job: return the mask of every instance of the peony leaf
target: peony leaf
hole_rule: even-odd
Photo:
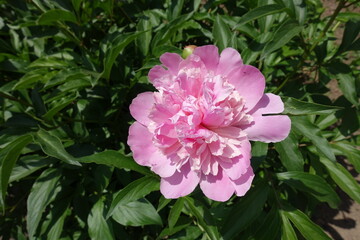
[[[184,206],[184,203],[185,199],[183,198],[178,198],[175,203],[171,209],[168,218],[169,228],[173,228],[176,224],[180,216],[182,210]]]
[[[340,199],[334,190],[327,183],[322,177],[308,173],[304,172],[294,171],[288,171],[290,172],[276,173],[277,178],[285,183],[290,186],[301,191],[305,191],[317,199],[322,202],[326,202],[334,209],[336,209],[340,203]]]
[[[251,10],[242,16],[240,20],[234,28],[235,29],[238,27],[236,26],[242,25],[250,21],[269,15],[281,12],[285,10],[285,8],[277,4],[271,4],[263,6]]]
[[[87,156],[75,159],[78,161],[84,163],[89,163],[104,164],[108,166],[112,166],[121,169],[129,169],[135,171],[136,171],[145,175],[152,175],[151,171],[148,168],[138,165],[132,158],[121,153],[113,150],[107,150],[102,152]]]
[[[253,188],[236,204],[234,206],[228,217],[224,220],[224,224],[222,230],[223,235],[224,233],[224,239],[234,239],[237,235],[237,234],[243,230],[254,221],[261,213],[268,196],[269,188],[265,183],[261,183]]]
[[[208,209],[199,202],[190,197],[184,197],[185,201],[185,205],[188,210],[196,217],[198,223],[206,234],[208,238],[208,239],[215,240],[222,239],[219,232],[218,231],[216,223],[215,225],[215,220],[209,212]]]
[[[310,122],[311,121],[306,118],[308,117],[292,117],[292,128],[297,132],[303,135],[309,139],[315,146],[321,155],[322,155],[334,162],[336,161],[335,156],[332,150],[328,141],[321,134],[321,132],[319,128]]]
[[[102,198],[100,198],[94,205],[92,208],[90,213],[87,218],[88,230],[89,235],[92,240],[105,239],[110,239],[108,240],[114,239],[113,233],[112,232],[111,225],[105,220],[104,215],[104,203]]]
[[[262,224],[256,229],[254,239],[259,240],[273,240],[278,239],[281,228],[281,222],[279,214],[277,207],[273,206],[270,211],[266,216]]]
[[[275,148],[278,153],[279,153],[281,162],[285,166],[288,171],[303,171],[304,160],[302,155],[300,151],[299,150],[298,142],[294,133],[290,132],[289,136],[284,140],[278,143],[275,143]]]
[[[43,213],[47,205],[52,202],[59,191],[59,181],[62,173],[61,168],[49,168],[44,171],[37,179],[33,185],[31,191],[27,200],[27,230],[29,234],[29,239],[33,239],[35,235]]]
[[[77,23],[76,17],[72,12],[64,10],[58,9],[52,9],[47,11],[40,16],[37,21],[37,24],[44,25],[51,25],[59,21],[67,21],[75,23]]]
[[[341,107],[331,106],[314,103],[306,102],[298,100],[294,98],[288,97],[283,97],[282,100],[284,101],[285,109],[283,113],[283,114],[294,115],[310,115],[314,114],[323,115],[321,114],[327,115],[335,112],[342,109]]]
[[[39,144],[44,153],[45,153],[49,156],[51,156],[61,160],[69,164],[71,164],[77,166],[81,166],[81,164],[72,156],[66,151],[62,143],[59,138],[53,135],[42,129],[41,128],[38,132],[33,135],[34,139],[35,142]]]
[[[356,82],[355,77],[353,77],[350,73],[346,74],[341,73],[336,75],[339,81],[339,86],[346,99],[356,106],[359,106],[360,104],[359,100],[356,86]]]
[[[109,218],[114,212],[116,208],[120,206],[139,199],[144,197],[153,191],[159,190],[159,182],[156,178],[147,176],[132,182],[125,187],[121,190],[116,193],[114,193],[114,197],[109,210],[107,214],[106,218]]]
[[[345,155],[349,161],[354,167],[359,174],[360,172],[360,150],[356,148],[357,147],[353,145],[346,141],[341,141],[343,142],[336,142],[331,145],[333,147],[335,154],[340,155]]]
[[[0,204],[2,207],[2,209],[6,209],[4,208],[5,202],[5,198],[10,177],[13,170],[15,164],[24,147],[30,143],[32,139],[30,135],[27,134],[19,137],[15,140],[8,144],[7,146],[0,150],[0,189],[1,193],[0,198]]]
[[[284,211],[284,215],[288,218],[290,219],[290,220],[304,237],[305,239],[312,240],[314,239],[319,240],[331,240],[331,238],[327,236],[321,228],[310,220],[308,216],[299,210],[297,209],[292,209],[290,210]]]
[[[298,239],[294,230],[291,223],[290,222],[285,213],[283,210],[280,210],[280,213],[282,221],[282,235],[281,240],[296,240]]]
[[[162,225],[162,221],[161,218],[152,204],[145,199],[136,201],[127,203],[127,204],[119,206],[115,209],[112,218],[117,222],[122,225],[127,226],[131,226],[156,225]]]
[[[221,51],[227,47],[229,47],[229,44],[232,37],[232,34],[230,30],[228,25],[223,21],[222,16],[218,15],[217,15],[214,22],[213,33],[215,43],[218,47],[220,51]]]
[[[326,158],[319,157],[322,164],[326,167],[331,177],[337,185],[353,199],[357,202],[360,203],[360,186],[358,183],[354,178],[343,166],[338,163],[333,162]]]

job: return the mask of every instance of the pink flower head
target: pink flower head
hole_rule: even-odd
[[[174,53],[165,53],[159,58],[163,65],[157,65],[151,69],[148,76],[150,81],[158,91],[141,93],[132,102],[130,109],[131,114],[137,121],[131,125],[129,131],[128,144],[132,150],[134,159],[138,164],[150,167],[157,174],[161,177],[160,191],[167,198],[176,198],[190,194],[199,183],[202,191],[208,198],[219,201],[227,201],[234,193],[241,197],[250,189],[254,174],[250,164],[251,152],[251,146],[249,141],[276,142],[283,140],[288,136],[291,125],[289,117],[284,115],[273,115],[280,113],[284,110],[284,105],[279,96],[272,94],[264,94],[265,80],[261,72],[255,67],[243,64],[240,54],[235,49],[227,48],[219,55],[217,47],[213,45],[197,47],[191,55],[185,59]]]

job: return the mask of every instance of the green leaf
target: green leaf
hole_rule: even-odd
[[[284,11],[284,8],[281,6],[277,4],[269,4],[271,5],[267,5],[256,8],[251,10],[242,16],[240,20],[236,26],[233,28],[237,28],[238,25],[242,25],[250,21],[269,15],[277,13]]]
[[[147,176],[140,179],[134,181],[129,184],[121,190],[114,194],[114,197],[109,210],[106,218],[109,218],[114,212],[117,207],[121,206],[139,199],[144,197],[153,191],[159,190],[159,180],[155,178],[150,176]]]
[[[321,158],[320,156],[320,160],[322,164],[326,167],[331,177],[338,186],[353,199],[357,202],[360,203],[360,186],[359,184],[354,178],[343,166],[338,163],[331,162],[331,161],[326,158]]]
[[[119,152],[112,150],[107,150],[102,152],[87,156],[75,159],[78,161],[84,163],[90,163],[103,164],[121,169],[129,169],[135,171],[136,171],[145,175],[150,175],[154,176],[152,172],[147,168],[139,165],[132,159],[132,157],[125,156],[125,155]]]
[[[72,12],[59,9],[53,9],[47,11],[40,16],[37,21],[37,24],[44,25],[51,25],[59,21],[67,21],[75,23],[77,23],[76,17]]]
[[[57,161],[54,159],[44,158],[38,155],[28,155],[22,157],[18,160],[16,165],[13,169],[9,180],[10,182],[17,181],[29,175],[38,170],[47,166]]]
[[[180,216],[182,210],[184,206],[184,203],[185,199],[183,198],[178,198],[175,203],[171,209],[168,218],[169,228],[173,228],[176,224]]]
[[[298,141],[296,137],[293,132],[290,132],[289,136],[284,140],[275,144],[275,148],[278,153],[279,153],[281,162],[285,166],[288,171],[303,171],[304,161],[303,157],[300,151],[299,150]]]
[[[104,215],[105,210],[104,209],[104,203],[102,198],[100,198],[94,205],[91,210],[90,213],[87,218],[88,230],[89,235],[92,240],[115,239],[113,235],[111,225],[105,220]]]
[[[54,157],[72,165],[81,166],[81,164],[72,156],[66,151],[62,143],[59,138],[49,133],[42,129],[40,129],[37,133],[33,135],[34,137],[35,142],[39,144],[43,151],[43,152],[49,156]]]
[[[144,56],[148,56],[147,55],[149,51],[149,48],[152,37],[152,31],[151,33],[152,25],[150,19],[148,19],[142,18],[144,19],[140,19],[139,23],[137,25],[137,30],[140,32],[145,31],[144,34],[141,35],[136,38],[136,44],[141,51]]]
[[[44,120],[49,121],[53,119],[54,115],[58,113],[60,111],[66,107],[70,104],[74,102],[74,101],[77,97],[78,96],[74,96],[70,97],[63,98],[58,102],[56,102],[55,106],[52,108],[42,116]]]
[[[44,221],[42,222],[41,231],[41,236],[47,236],[47,239],[60,239],[61,233],[62,233],[65,220],[66,216],[68,215],[70,211],[69,206],[69,199],[62,199],[59,201],[57,201],[53,203],[53,207],[51,208],[49,213],[46,217]]]
[[[24,135],[19,137],[15,140],[8,144],[7,146],[0,150],[0,186],[1,192],[0,201],[0,205],[4,210],[5,208],[5,198],[10,177],[15,164],[23,148],[30,143],[32,139],[30,135]]]
[[[322,177],[308,173],[304,172],[294,171],[289,172],[277,173],[276,175],[278,179],[284,182],[288,185],[297,189],[301,191],[305,191],[317,199],[322,202],[326,202],[334,209],[336,209],[340,203],[340,199],[336,193],[331,186],[327,184],[327,183]]]
[[[284,211],[282,210],[280,210],[280,213],[282,221],[282,233],[281,240],[296,240],[298,239],[294,230],[291,224]]]
[[[337,55],[341,53],[349,50],[354,42],[357,40],[354,40],[358,37],[360,30],[360,21],[355,21],[349,20],[345,25],[345,29],[342,40],[341,44],[336,54]]]
[[[213,28],[213,34],[215,42],[219,49],[221,51],[227,47],[228,47],[229,44],[232,37],[232,34],[230,30],[228,25],[224,22],[221,16],[222,15],[217,15],[215,19],[214,25]]]
[[[112,67],[116,59],[119,55],[125,48],[125,47],[133,41],[139,36],[145,32],[140,32],[138,33],[132,33],[120,34],[116,37],[113,40],[108,47],[103,61],[103,66],[104,68],[100,76],[106,78],[104,79],[109,79],[111,72]]]
[[[346,156],[349,161],[354,167],[359,174],[360,172],[360,150],[358,149],[353,145],[345,141],[341,141],[343,142],[336,142],[331,145],[333,148],[339,151],[338,155],[342,155]],[[336,151],[335,154],[337,154]]]
[[[215,221],[209,212],[207,208],[196,201],[193,198],[189,197],[184,197],[185,201],[185,205],[188,210],[196,217],[198,225],[200,225],[202,229],[206,234],[208,239],[215,240],[217,240],[222,239],[220,234],[218,231],[217,226],[215,223]]]
[[[252,144],[251,153],[252,156],[251,161],[251,166],[252,166],[254,171],[256,171],[260,165],[266,158],[268,150],[268,143],[265,143],[257,141]]]
[[[225,220],[223,225],[222,232],[224,235],[224,239],[232,239],[236,238],[237,234],[243,230],[253,222],[260,214],[267,199],[268,195],[269,189],[268,185],[264,183],[260,183],[255,187],[248,192],[245,196],[241,198],[239,202],[234,205],[229,215]]]
[[[61,176],[61,168],[49,168],[42,173],[37,179],[33,185],[27,201],[27,230],[29,234],[29,239],[33,239],[35,235],[43,213],[47,205],[52,202],[56,195],[59,191],[59,180]]]
[[[352,73],[345,74],[341,73],[337,75],[339,82],[339,86],[346,99],[356,106],[359,106],[360,104],[359,99],[357,95],[356,81],[354,77],[350,74]]]
[[[336,161],[335,156],[328,142],[321,134],[321,132],[319,128],[310,122],[310,120],[306,117],[293,117],[291,118],[292,122],[292,126],[295,131],[303,135],[309,139],[315,146],[319,152],[321,154],[329,159],[334,162]]]
[[[266,216],[263,223],[259,226],[255,232],[254,239],[259,240],[273,240],[278,239],[278,237],[281,227],[281,222],[278,209],[274,206],[273,206],[270,211]]]
[[[327,240],[331,240],[331,238],[327,236],[321,228],[310,220],[309,217],[299,210],[297,209],[295,210],[293,209],[289,211],[284,211],[284,215],[288,218],[290,219],[290,220],[304,237],[309,240],[315,240],[313,239],[319,240],[323,240],[321,239]]]
[[[286,21],[278,28],[274,34],[273,40],[267,43],[264,48],[262,58],[266,57],[268,55],[274,51],[280,48],[289,42],[290,40],[301,32],[303,27],[298,24],[297,22],[293,21]]]
[[[126,226],[132,226],[155,225],[162,225],[162,221],[161,218],[152,204],[145,199],[131,202],[124,205],[118,206],[114,211],[112,218],[120,224]]]
[[[301,101],[294,98],[288,97],[282,97],[283,102],[284,100],[285,109],[283,113],[283,114],[294,115],[311,115],[315,114],[322,115],[322,114],[327,115],[335,112],[342,109],[341,107],[332,106],[317,104],[318,103],[313,103]]]

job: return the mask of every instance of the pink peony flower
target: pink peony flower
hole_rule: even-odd
[[[242,196],[250,189],[254,174],[250,164],[251,152],[251,146],[249,141],[276,142],[283,140],[288,136],[291,125],[289,117],[284,115],[273,115],[284,111],[284,105],[279,96],[272,94],[264,94],[265,80],[261,72],[255,67],[243,64],[240,54],[235,49],[227,48],[219,55],[217,47],[212,45],[197,47],[191,55],[185,59],[174,53],[165,53],[160,58],[163,65],[158,65],[152,68],[149,73],[149,79],[158,91],[141,93],[132,102],[130,109],[132,115],[137,121],[131,125],[129,131],[128,144],[132,150],[134,159],[138,164],[150,167],[157,174],[161,177],[160,191],[167,198],[176,198],[190,194],[199,184],[202,191],[208,198],[219,201],[227,201],[234,193],[238,196]]]

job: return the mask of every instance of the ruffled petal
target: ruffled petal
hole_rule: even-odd
[[[254,124],[244,129],[248,136],[248,139],[254,141],[259,141],[267,143],[272,142],[279,142],[285,139],[288,135],[290,131],[291,127],[291,121],[289,117],[284,115],[267,116],[263,116],[254,116]]]
[[[204,174],[201,176],[200,187],[205,195],[209,198],[218,201],[222,201],[222,202],[226,201],[233,195],[234,191],[234,187],[231,181],[225,173],[224,175],[222,168],[220,167],[217,175],[215,176],[211,174],[205,175]]]
[[[216,73],[226,77],[233,71],[238,68],[242,66],[243,64],[240,54],[234,49],[232,48],[227,48],[223,50],[220,56],[219,62]]]
[[[165,89],[169,88],[173,85],[175,77],[172,73],[165,69],[160,65],[157,65],[150,69],[148,76],[149,77],[149,81],[153,84],[155,88],[159,89],[163,88]]]
[[[228,76],[229,82],[234,85],[239,94],[245,99],[245,107],[250,110],[257,104],[262,97],[264,92],[265,86],[265,79],[263,75],[260,70],[252,66],[248,65],[243,65],[242,67],[238,68],[234,71]]]
[[[179,66],[181,62],[183,60],[180,55],[173,53],[168,53],[168,52],[161,55],[160,60],[166,68],[170,70],[173,75],[177,75],[179,70]]]
[[[222,168],[223,168],[224,172],[230,179],[234,180],[238,179],[244,174],[247,172],[249,167],[250,167],[251,149],[251,145],[249,141],[244,141],[242,145],[241,146],[241,151],[243,153],[239,156],[232,159],[226,160],[228,161],[222,160],[220,158],[219,163]]]
[[[207,69],[215,72],[217,68],[219,61],[219,54],[218,49],[216,46],[212,45],[205,45],[207,46],[203,46],[195,48],[194,52],[192,53],[200,57],[202,62],[204,63]]]
[[[134,98],[129,108],[130,108],[130,112],[131,114],[137,121],[146,126],[148,125],[150,121],[149,117],[148,117],[151,111],[154,106],[154,93],[152,92],[146,92],[138,94],[136,98]]]
[[[238,179],[234,181],[232,181],[232,183],[235,189],[235,192],[237,196],[244,196],[249,189],[250,189],[254,176],[253,170],[250,166],[245,174],[244,174]]]
[[[190,166],[188,162],[179,170],[181,171],[176,171],[171,177],[163,178],[161,179],[160,186],[160,190],[164,197],[170,199],[174,198],[178,198],[189,194],[195,189],[198,184],[200,180],[199,174],[195,172],[190,170]]]

